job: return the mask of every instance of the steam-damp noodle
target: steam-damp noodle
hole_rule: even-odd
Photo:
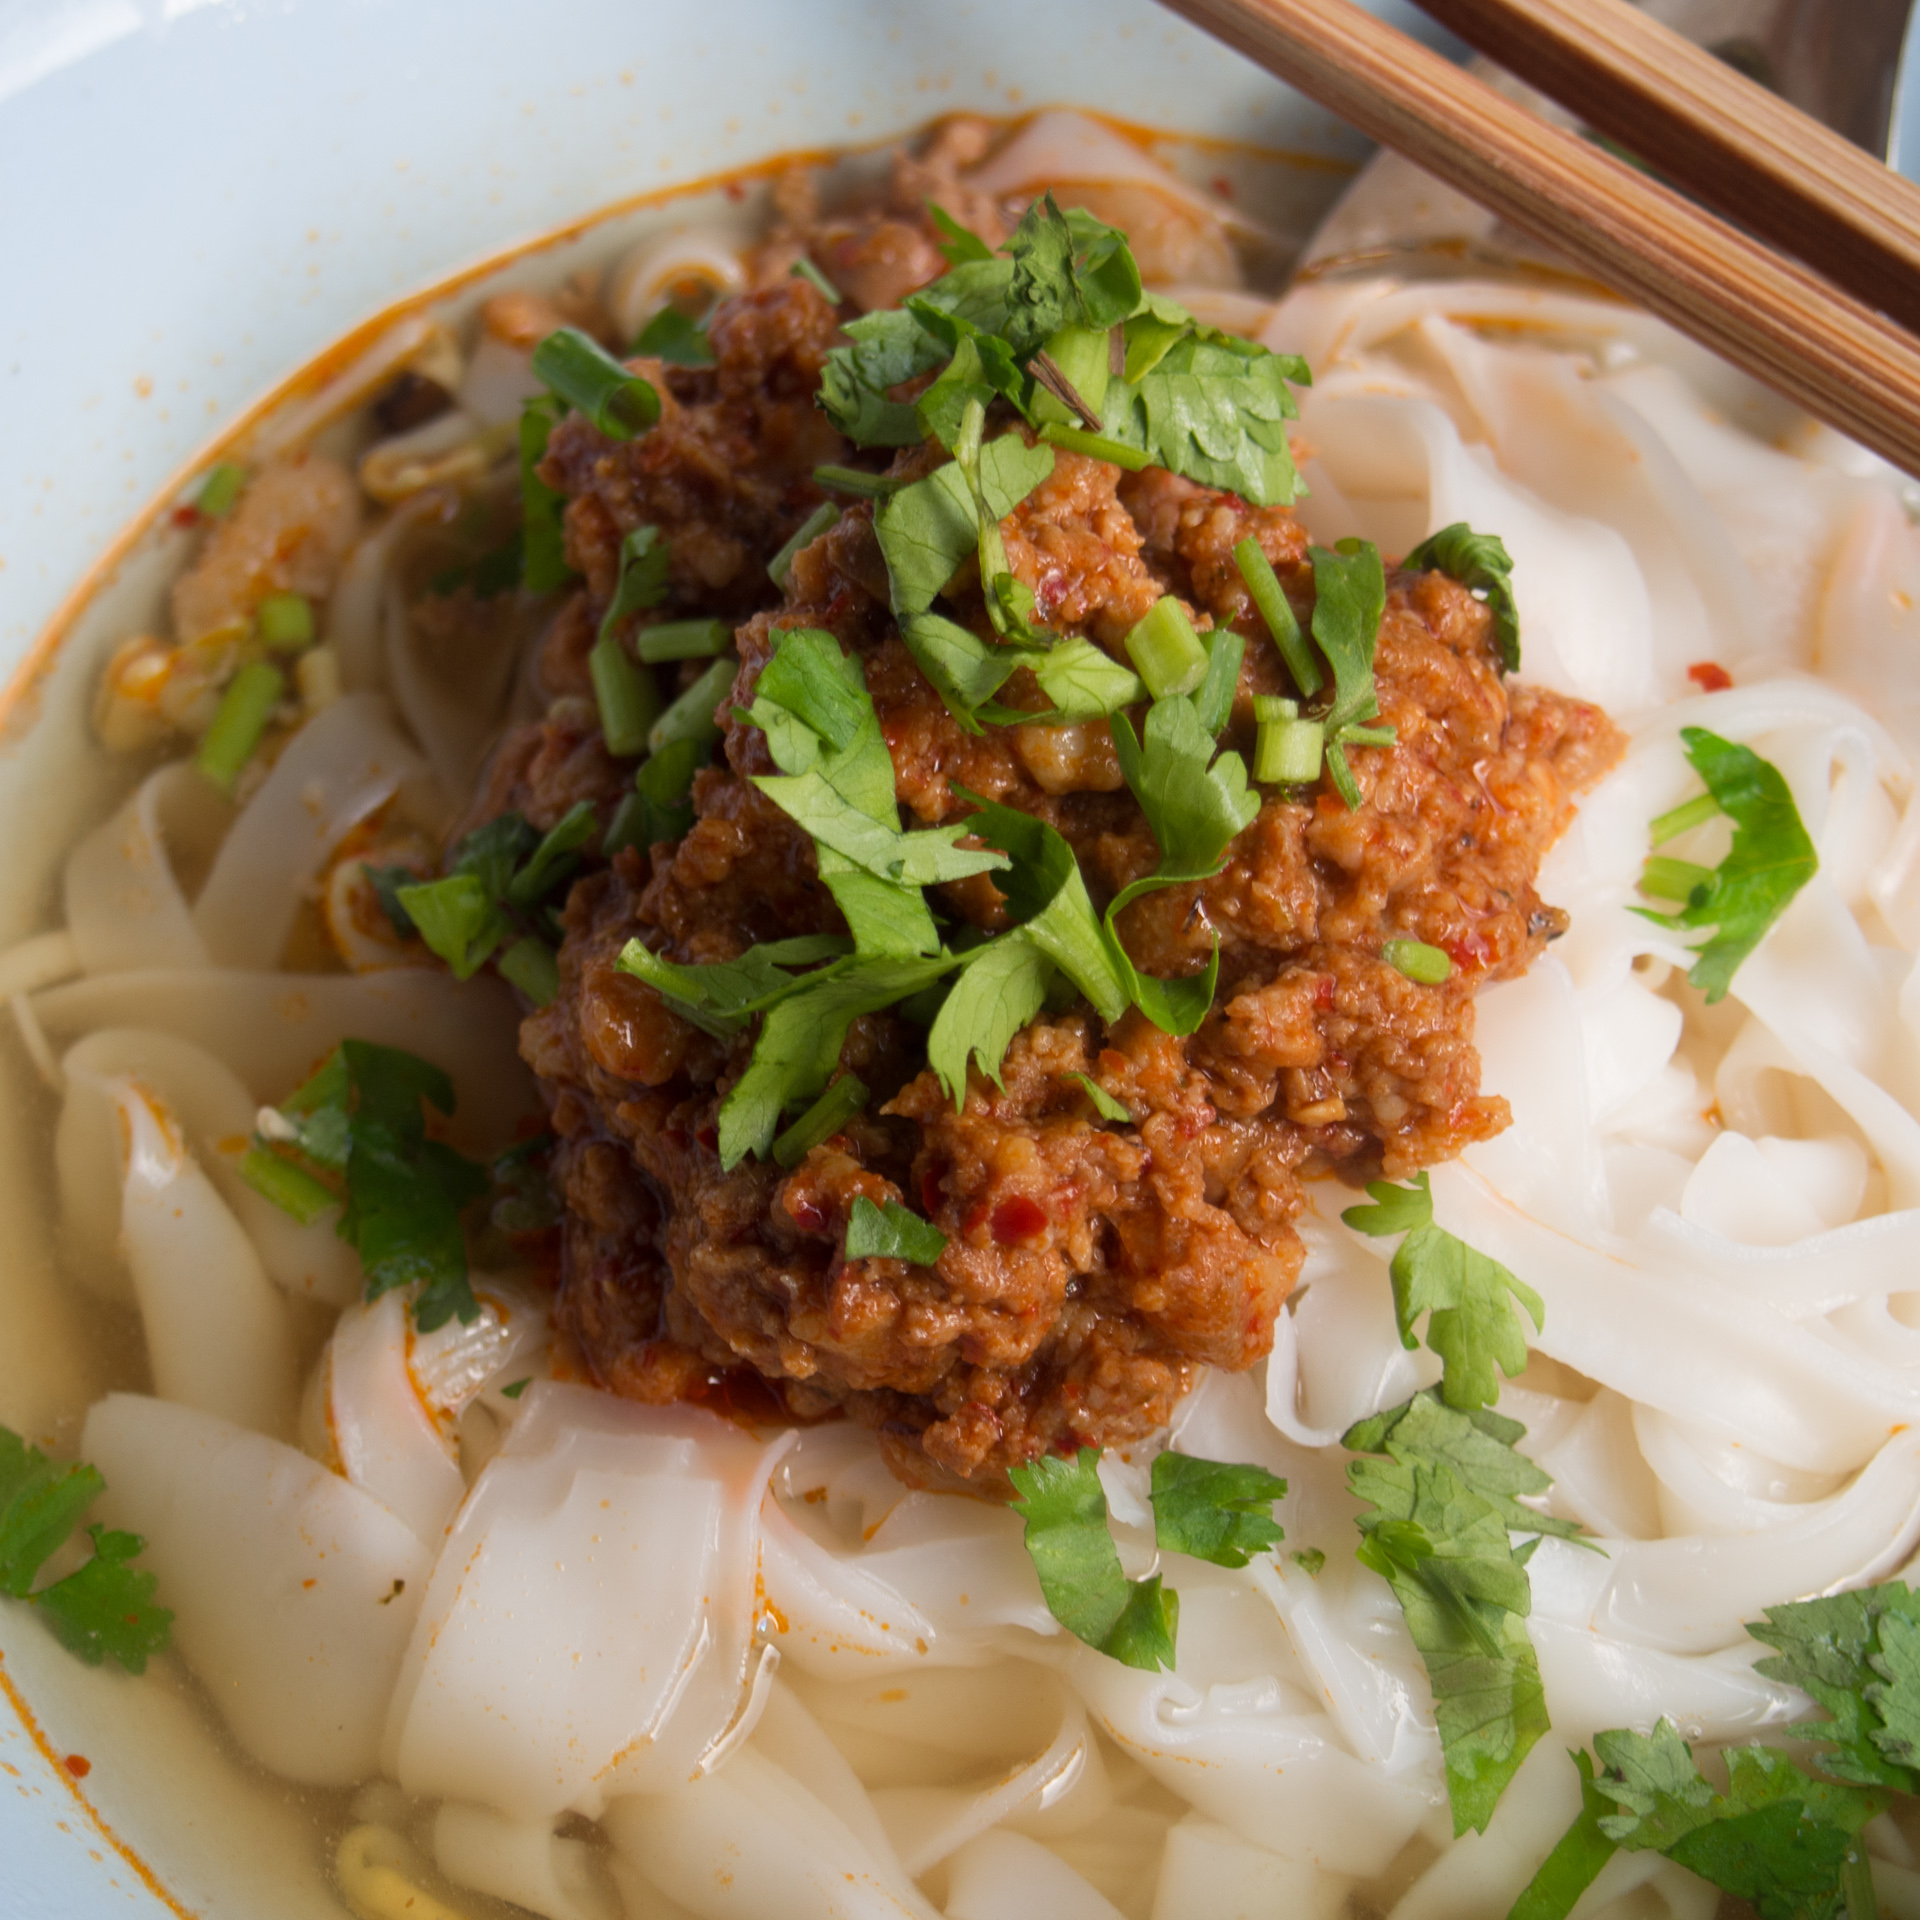
[[[1379,270],[1410,179],[1377,165],[1277,301],[1245,284],[1273,236],[1096,121],[1054,110],[1013,129],[950,119],[856,185],[795,167],[731,222],[665,221],[593,269],[404,321],[212,466],[173,518],[181,565],[164,615],[104,664],[92,717],[126,797],[68,858],[59,928],[0,956],[0,987],[60,1099],[53,1145],[67,1282],[140,1327],[147,1371],[91,1408],[73,1469],[0,1432],[0,1585],[83,1659],[184,1662],[238,1748],[274,1776],[334,1794],[333,1885],[355,1915],[710,1916],[1635,1916],[1920,1914],[1920,1293],[1920,811],[1920,558],[1901,477],[1635,312],[1496,250]]]

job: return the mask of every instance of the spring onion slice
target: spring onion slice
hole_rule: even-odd
[[[1650,824],[1650,844],[1657,847],[1687,831],[1719,816],[1721,809],[1715,797],[1710,793],[1704,793],[1657,817]]]
[[[784,593],[795,556],[838,521],[840,510],[830,502],[823,502],[799,527],[768,564],[768,575],[775,587]]]
[[[1381,949],[1381,957],[1403,975],[1421,984],[1438,985],[1450,978],[1453,970],[1453,962],[1443,950],[1412,939],[1397,939],[1386,942]]]
[[[1172,596],[1163,596],[1126,636],[1125,647],[1142,679],[1156,699],[1189,694],[1205,679],[1210,657],[1179,601]]]
[[[1040,428],[1040,438],[1059,447],[1118,466],[1127,471],[1139,472],[1152,465],[1151,458],[1144,452],[1095,433],[1050,421]]]
[[[810,258],[804,255],[793,263],[789,270],[790,276],[804,280],[813,287],[832,305],[838,306],[844,303],[845,297]]]
[[[607,750],[616,757],[635,757],[647,748],[649,730],[661,714],[660,696],[651,673],[636,665],[615,637],[608,633],[598,640],[587,657]]]
[[[720,730],[714,719],[714,711],[730,689],[738,671],[738,661],[730,651],[715,662],[693,685],[677,697],[653,724],[646,741],[650,751],[657,754],[677,741],[709,742],[718,739]]]
[[[496,964],[501,975],[537,1007],[543,1008],[552,1003],[559,990],[559,975],[557,957],[552,947],[536,936],[526,936],[516,941],[501,954]]]
[[[606,438],[629,441],[650,429],[660,417],[660,399],[651,383],[632,372],[580,329],[564,326],[547,335],[534,349],[531,366],[536,376],[567,405],[581,412]]]
[[[273,650],[298,651],[311,644],[315,637],[315,622],[311,604],[303,595],[287,592],[267,595],[259,604],[257,611],[258,635],[264,645]]]
[[[278,669],[264,662],[254,662],[241,669],[230,681],[196,756],[196,766],[229,798],[240,774],[255,752],[270,723],[272,713],[286,692],[286,679]]]
[[[1324,727],[1320,721],[1295,717],[1281,717],[1261,722],[1257,730],[1253,779],[1257,784],[1307,784],[1319,780],[1324,746]]]
[[[826,489],[859,498],[883,499],[900,488],[903,482],[887,477],[840,465],[827,464],[814,468],[812,477],[817,484]]]
[[[1325,679],[1276,574],[1256,539],[1250,536],[1238,542],[1233,550],[1237,568],[1291,675],[1303,695],[1318,693]]]
[[[193,503],[196,510],[205,517],[213,519],[222,518],[232,509],[248,477],[246,468],[234,462],[221,462],[209,470],[196,495]]]
[[[641,662],[649,665],[693,658],[710,658],[726,651],[732,642],[733,630],[725,621],[714,619],[666,622],[639,629],[635,635],[635,649]]]
[[[313,1175],[256,1141],[241,1159],[238,1170],[244,1182],[304,1226],[312,1225],[329,1210],[342,1204],[339,1196]]]

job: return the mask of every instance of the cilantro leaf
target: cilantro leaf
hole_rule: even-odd
[[[1503,667],[1508,673],[1519,670],[1521,655],[1519,617],[1511,580],[1513,562],[1499,536],[1478,534],[1465,522],[1456,522],[1430,536],[1406,556],[1402,566],[1409,571],[1439,570],[1485,599],[1492,614],[1496,643]]]
[[[844,1249],[846,1259],[893,1258],[918,1266],[931,1266],[938,1260],[948,1241],[943,1232],[892,1199],[879,1208],[865,1194],[856,1197],[850,1210]]]
[[[591,801],[578,801],[544,837],[503,889],[508,904],[524,909],[532,906],[568,878],[578,866],[577,854],[598,830],[597,816]]]
[[[753,1014],[805,979],[786,970],[843,958],[850,942],[836,935],[809,935],[755,946],[733,961],[687,966],[653,954],[637,939],[627,941],[614,965],[653,986],[689,1022],[717,1037],[725,1038],[747,1026]]]
[[[1627,1851],[1658,1851],[1717,1887],[1752,1903],[1763,1920],[1837,1920],[1842,1914],[1872,1914],[1871,1885],[1859,1832],[1885,1805],[1883,1796],[1811,1779],[1786,1754],[1760,1746],[1727,1749],[1728,1789],[1722,1796],[1699,1774],[1689,1748],[1668,1720],[1660,1721],[1650,1736],[1620,1729],[1596,1734],[1594,1746],[1606,1769],[1594,1778],[1595,1791],[1614,1805],[1597,1823],[1600,1832]]]
[[[1777,1651],[1757,1664],[1757,1672],[1805,1691],[1830,1717],[1829,1722],[1804,1724],[1799,1730],[1807,1737],[1831,1742],[1817,1760],[1825,1774],[1857,1784],[1920,1793],[1920,1771],[1915,1770],[1912,1737],[1920,1704],[1920,1678],[1914,1667],[1915,1638],[1920,1635],[1920,1596],[1898,1582],[1769,1607],[1764,1623],[1748,1623],[1751,1636]]]
[[[712,367],[716,361],[705,324],[695,320],[669,303],[655,314],[634,341],[630,356],[657,358],[670,364],[694,367]]]
[[[1050,1612],[1074,1636],[1128,1665],[1147,1671],[1173,1667],[1178,1618],[1177,1595],[1162,1589],[1158,1576],[1134,1583],[1126,1578],[1109,1528],[1107,1499],[1097,1473],[1098,1451],[1085,1446],[1072,1461],[1048,1456],[1009,1471],[1017,1496],[1013,1504],[1024,1520],[1024,1541]]]
[[[1112,732],[1120,768],[1142,809],[1162,853],[1156,873],[1131,884],[1115,902],[1114,915],[1140,894],[1163,887],[1208,879],[1220,870],[1229,843],[1259,814],[1260,798],[1249,791],[1244,761],[1232,750],[1218,754],[1191,697],[1158,699],[1148,711],[1142,736],[1136,736],[1125,714],[1113,715]]]
[[[1008,316],[999,330],[1021,360],[1043,346],[1049,337],[1069,324],[1102,331],[1129,317],[1141,298],[1140,275],[1122,234],[1080,209],[1063,214],[1049,190],[1031,204],[1004,249],[1013,263],[1005,295]]]
[[[986,242],[930,199],[925,204],[926,211],[942,238],[940,249],[949,266],[957,266],[968,261],[991,261],[994,252]]]
[[[1133,1117],[1129,1107],[1104,1089],[1088,1075],[1083,1073],[1073,1073],[1065,1076],[1080,1086],[1099,1115],[1106,1120],[1123,1124],[1131,1124]]]
[[[928,1040],[928,1061],[957,1109],[964,1108],[970,1059],[1000,1087],[1001,1067],[1010,1041],[1040,1011],[1054,965],[1027,928],[1017,928],[978,947],[962,958],[962,969],[935,1018]]]
[[[1536,1292],[1498,1263],[1434,1223],[1429,1176],[1421,1171],[1408,1188],[1377,1180],[1367,1187],[1376,1205],[1349,1208],[1341,1215],[1345,1224],[1373,1237],[1406,1234],[1389,1268],[1402,1345],[1411,1351],[1417,1344],[1413,1326],[1423,1312],[1429,1315],[1425,1341],[1444,1363],[1443,1393],[1449,1407],[1464,1409],[1490,1406],[1500,1394],[1497,1369],[1512,1378],[1524,1370],[1528,1357],[1524,1331],[1511,1303],[1518,1299],[1538,1330],[1544,1323],[1544,1305]]]
[[[1309,384],[1307,365],[1296,356],[1282,355],[1202,325],[1174,302],[1147,295],[1140,311],[1126,322],[1127,357],[1123,381],[1111,384],[1103,412],[1103,436],[1146,453],[1153,463],[1205,485],[1233,492],[1260,506],[1292,503],[1300,490],[1285,425],[1297,412],[1288,384]]]
[[[1043,720],[1065,722],[1113,716],[1147,699],[1147,690],[1137,674],[1087,639],[1071,636],[1042,656],[1018,662],[1030,666],[1051,707],[1047,714],[1011,714],[1005,716],[1016,723],[1032,724]]]
[[[1400,1406],[1356,1423],[1342,1438],[1351,1451],[1442,1462],[1496,1510],[1509,1530],[1578,1539],[1578,1523],[1548,1516],[1522,1504],[1522,1497],[1544,1495],[1552,1485],[1551,1476],[1516,1449],[1525,1427],[1486,1408],[1456,1411],[1429,1388]]]
[[[824,1090],[835,1069],[853,1018],[888,1007],[942,978],[958,964],[958,956],[941,954],[925,958],[855,957],[804,979],[767,1009],[748,1067],[721,1104],[718,1120],[718,1147],[723,1168],[730,1170],[749,1152],[765,1158],[786,1109],[808,1105]]]
[[[1699,948],[1688,978],[1712,1005],[1725,997],[1736,971],[1819,868],[1817,854],[1799,816],[1789,786],[1776,767],[1753,752],[1699,727],[1686,727],[1681,735],[1689,762],[1701,776],[1716,807],[1733,821],[1732,848],[1716,870],[1692,889],[1684,909],[1672,916],[1638,908],[1645,918],[1673,928],[1716,930]]]
[[[1285,1497],[1288,1483],[1257,1466],[1219,1463],[1169,1451],[1156,1456],[1151,1473],[1151,1500],[1155,1516],[1156,1542],[1164,1550],[1182,1552],[1224,1567],[1240,1568],[1284,1538],[1282,1529],[1271,1517],[1272,1503]]]
[[[1391,1434],[1383,1441],[1388,1459],[1360,1458],[1349,1464],[1349,1487],[1372,1509],[1359,1517],[1361,1561],[1389,1581],[1427,1671],[1433,1692],[1456,1837],[1471,1827],[1484,1832],[1502,1792],[1549,1723],[1538,1663],[1523,1623],[1531,1605],[1528,1578],[1510,1543],[1503,1511],[1472,1488],[1442,1459],[1397,1446]]]
[[[1309,548],[1317,590],[1310,631],[1334,673],[1333,701],[1325,719],[1327,766],[1338,791],[1349,808],[1358,807],[1360,795],[1347,761],[1343,737],[1379,715],[1372,665],[1385,604],[1385,572],[1378,549],[1370,542],[1348,539],[1338,543],[1336,549]]]
[[[982,732],[979,712],[992,698],[1020,664],[1034,664],[1033,658],[1014,645],[995,645],[942,615],[922,611],[902,617],[899,624],[902,641],[950,713],[968,732]]]
[[[619,622],[644,609],[657,606],[666,596],[670,558],[670,546],[658,527],[643,524],[630,530],[620,542],[616,585],[598,629],[598,639],[608,640]]]
[[[143,1673],[149,1656],[167,1647],[173,1613],[154,1604],[156,1577],[129,1564],[146,1544],[137,1534],[90,1526],[93,1555],[72,1573],[35,1591],[34,1583],[46,1561],[62,1546],[106,1484],[97,1470],[84,1462],[61,1467],[8,1428],[0,1426],[0,1592],[35,1606],[61,1643],[93,1667],[111,1659],[133,1675]]]
[[[1613,1803],[1597,1791],[1592,1757],[1581,1750],[1572,1755],[1582,1780],[1582,1811],[1565,1833],[1510,1909],[1507,1920],[1566,1920],[1584,1892],[1617,1850],[1617,1844],[1599,1825]]]
[[[1013,919],[1109,1022],[1118,1019],[1131,1000],[1131,965],[1117,949],[1094,911],[1072,849],[1058,832],[1032,815],[988,801],[958,786],[955,791],[978,810],[966,818],[967,829],[1009,856],[1009,866],[994,879]]]
[[[913,446],[923,439],[923,430],[913,404],[889,399],[889,390],[930,370],[947,357],[949,349],[930,336],[912,312],[887,308],[845,323],[848,345],[832,349],[823,364],[818,403],[836,428],[859,446]]]
[[[900,617],[927,611],[980,541],[981,519],[965,472],[956,460],[892,494],[876,511],[874,525],[889,572],[893,610]],[[981,496],[994,521],[1002,519],[1051,474],[1057,455],[1047,444],[1029,447],[1015,432],[985,443],[979,451],[978,474]]]

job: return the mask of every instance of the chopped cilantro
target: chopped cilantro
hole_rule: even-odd
[[[668,304],[652,317],[632,344],[632,356],[657,358],[670,364],[694,367],[710,367],[717,363],[704,323],[696,322],[674,305]]]
[[[1390,744],[1392,732],[1364,727],[1379,714],[1372,667],[1385,601],[1385,575],[1379,551],[1369,541],[1343,540],[1332,550],[1310,548],[1317,595],[1311,623],[1313,637],[1334,673],[1332,705],[1325,717],[1327,767],[1335,785],[1349,809],[1359,806],[1360,796],[1345,754],[1348,744]]]
[[[934,368],[950,357],[951,348],[929,333],[913,311],[886,308],[845,324],[848,344],[830,351],[823,366],[819,403],[834,425],[858,446],[911,446],[921,443],[925,433],[913,403],[891,400],[890,390]]]
[[[644,524],[629,530],[620,543],[615,589],[599,625],[598,638],[604,642],[610,638],[615,627],[636,612],[657,606],[666,596],[671,555],[669,543],[656,525]]]
[[[1543,1325],[1544,1307],[1538,1294],[1501,1265],[1438,1226],[1434,1221],[1429,1176],[1421,1171],[1407,1188],[1376,1180],[1367,1189],[1375,1204],[1346,1209],[1343,1222],[1368,1236],[1406,1235],[1390,1263],[1395,1309],[1403,1345],[1411,1351],[1417,1344],[1413,1326],[1423,1312],[1429,1315],[1425,1342],[1442,1359],[1445,1371],[1441,1390],[1449,1407],[1468,1409],[1490,1406],[1500,1393],[1496,1367],[1510,1378],[1520,1374],[1528,1361],[1525,1332],[1511,1302],[1519,1300],[1537,1329]]]
[[[672,962],[650,952],[638,939],[628,941],[614,964],[652,986],[687,1020],[716,1037],[728,1037],[744,1028],[754,1015],[809,978],[787,970],[841,959],[849,952],[849,941],[838,935],[806,935],[753,947],[734,961],[689,965]]]
[[[890,1258],[921,1266],[933,1266],[948,1243],[945,1234],[897,1202],[889,1199],[882,1208],[864,1195],[856,1197],[851,1208],[845,1239],[846,1259]]]
[[[848,1072],[835,1079],[806,1112],[774,1140],[771,1157],[782,1167],[794,1168],[817,1146],[834,1137],[867,1103],[870,1089],[856,1076]]]
[[[1245,764],[1237,752],[1214,753],[1214,740],[1190,697],[1157,700],[1148,711],[1142,735],[1137,737],[1124,713],[1113,716],[1112,731],[1120,767],[1158,842],[1162,856],[1154,874],[1133,883],[1116,899],[1114,914],[1141,894],[1163,887],[1208,879],[1220,871],[1229,843],[1259,814],[1259,798],[1249,791]]]
[[[1028,928],[1018,928],[975,948],[962,957],[961,970],[933,1022],[928,1039],[928,1060],[957,1109],[964,1106],[970,1058],[996,1086],[1002,1085],[1001,1067],[1008,1044],[1040,1012],[1055,966]]]
[[[822,502],[801,523],[769,562],[767,569],[769,579],[778,590],[785,591],[793,562],[799,553],[832,527],[838,521],[840,509],[831,502]]]
[[[500,1389],[503,1397],[516,1400],[521,1396],[532,1382],[531,1375],[520,1379]]]
[[[1670,928],[1715,930],[1700,947],[1688,977],[1712,1005],[1725,997],[1735,973],[1818,869],[1817,853],[1800,819],[1788,784],[1775,766],[1748,749],[1698,727],[1686,727],[1681,734],[1688,760],[1707,785],[1709,800],[1733,822],[1732,848],[1716,870],[1690,887],[1683,909],[1672,916],[1636,908],[1645,918]]]
[[[438,879],[398,886],[394,897],[430,950],[447,964],[457,979],[466,980],[493,955],[510,930],[494,899],[476,874],[457,872]]]
[[[0,1593],[33,1605],[59,1641],[92,1667],[110,1659],[134,1675],[144,1672],[148,1657],[167,1648],[173,1613],[154,1604],[156,1577],[129,1564],[146,1546],[139,1535],[93,1525],[86,1529],[93,1546],[92,1556],[74,1572],[36,1589],[34,1584],[46,1562],[67,1540],[106,1484],[96,1468],[83,1463],[59,1466],[8,1428],[0,1425]]]
[[[893,610],[902,617],[927,611],[966,559],[978,550],[983,522],[965,471],[956,460],[892,494],[876,511],[874,525],[889,572]],[[981,445],[978,458],[979,497],[993,523],[1003,518],[1052,472],[1055,456],[1051,447],[1028,447],[1018,434],[1007,434]]]
[[[512,943],[498,958],[497,969],[502,978],[519,991],[538,1009],[551,1004],[559,993],[560,979],[557,953],[551,945],[535,935],[525,935]]]
[[[1158,1546],[1229,1568],[1243,1567],[1285,1537],[1270,1513],[1273,1503],[1285,1497],[1288,1484],[1259,1466],[1222,1464],[1167,1450],[1155,1458],[1151,1472],[1151,1497]]]
[[[1511,580],[1513,562],[1499,536],[1476,534],[1466,522],[1457,522],[1433,534],[1408,555],[1402,565],[1409,571],[1436,570],[1446,574],[1485,600],[1492,614],[1496,644],[1504,671],[1518,671],[1521,657],[1519,617]]]
[[[844,303],[845,297],[811,258],[803,255],[793,262],[789,270],[790,277],[803,280],[813,287],[830,305],[838,306]]]
[[[949,266],[957,266],[968,261],[990,261],[993,257],[992,249],[976,234],[931,200],[924,203],[929,217],[942,236],[940,249]]]
[[[1323,1550],[1315,1548],[1309,1548],[1294,1551],[1289,1557],[1311,1577],[1317,1577],[1326,1565],[1326,1556]]]
[[[1025,1544],[1050,1612],[1075,1637],[1128,1665],[1148,1671],[1173,1668],[1178,1618],[1177,1594],[1163,1589],[1158,1575],[1139,1581],[1127,1580],[1108,1526],[1108,1505],[1097,1473],[1098,1452],[1086,1446],[1072,1461],[1051,1456],[1009,1470],[1017,1495],[1013,1508],[1023,1517]]]
[[[413,1316],[421,1331],[429,1331],[455,1316],[470,1322],[479,1311],[470,1287],[461,1212],[490,1188],[486,1171],[427,1133],[422,1103],[447,1116],[455,1110],[452,1083],[438,1068],[410,1053],[357,1040],[345,1040],[310,1079],[284,1101],[281,1116],[294,1147],[317,1166],[345,1173],[345,1206],[337,1231],[360,1253],[369,1300],[399,1286],[420,1285]]]
[[[1876,1912],[1870,1867],[1860,1832],[1885,1806],[1884,1794],[1824,1782],[1805,1773],[1783,1752],[1755,1745],[1726,1748],[1727,1791],[1719,1794],[1699,1772],[1690,1749],[1669,1720],[1662,1719],[1649,1735],[1622,1729],[1600,1732],[1593,1743],[1604,1769],[1596,1773],[1584,1754],[1577,1755],[1583,1786],[1583,1811],[1511,1911],[1510,1920],[1563,1920],[1615,1849],[1659,1852],[1724,1892],[1749,1903],[1762,1920],[1866,1920]]]
[[[661,842],[675,842],[682,838],[692,825],[691,787],[695,775],[708,758],[707,744],[688,736],[668,743],[648,757],[636,772],[633,792],[622,799],[602,841],[601,854],[609,859],[621,848],[630,845],[648,849]]]
[[[1066,1077],[1080,1086],[1101,1118],[1117,1123],[1131,1124],[1133,1115],[1124,1103],[1104,1089],[1088,1075],[1083,1073],[1072,1073]]]
[[[597,831],[597,817],[592,803],[585,801],[576,802],[553,828],[543,836],[527,860],[502,888],[502,897],[513,907],[528,908],[548,895],[577,869],[577,855]]]
[[[1488,1497],[1456,1469],[1454,1459],[1400,1432],[1425,1397],[1348,1433],[1343,1444],[1371,1455],[1349,1463],[1350,1490],[1370,1508],[1359,1516],[1361,1562],[1389,1581],[1431,1682],[1455,1833],[1485,1829],[1502,1792],[1549,1723],[1538,1663],[1523,1623],[1532,1603],[1524,1564],[1508,1539],[1510,1501]]]

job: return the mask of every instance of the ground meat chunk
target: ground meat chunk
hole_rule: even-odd
[[[835,453],[799,415],[831,331],[824,303],[797,281],[745,297],[716,320],[717,373],[668,376],[662,425],[642,441],[614,447],[574,423],[556,434],[546,473],[569,494],[568,540],[588,587],[546,640],[550,684],[572,688],[626,528],[672,520],[676,606],[735,615],[739,674],[719,714],[722,749],[694,782],[692,827],[677,845],[626,851],[576,884],[564,911],[559,994],[525,1023],[521,1044],[550,1098],[566,1210],[560,1316],[603,1384],[644,1401],[757,1392],[761,1411],[801,1419],[840,1411],[874,1428],[896,1470],[923,1483],[988,1482],[1034,1456],[1136,1439],[1164,1422],[1201,1367],[1244,1368],[1262,1356],[1303,1254],[1295,1226],[1307,1176],[1401,1177],[1505,1126],[1506,1103],[1480,1092],[1472,1000],[1482,985],[1522,972],[1564,921],[1535,892],[1538,861],[1622,741],[1596,708],[1502,678],[1486,606],[1441,574],[1392,572],[1374,668],[1387,746],[1351,750],[1361,803],[1351,811],[1331,788],[1268,792],[1215,876],[1141,896],[1119,920],[1135,964],[1166,979],[1220,967],[1212,1011],[1190,1037],[1057,1000],[1011,1042],[997,1082],[975,1071],[957,1108],[927,1064],[925,1034],[900,1007],[855,1019],[838,1058],[869,1090],[863,1110],[793,1163],[719,1160],[719,1110],[751,1058],[755,1030],[707,1032],[614,962],[630,939],[679,964],[729,961],[761,942],[845,931],[808,836],[753,784],[773,768],[764,734],[737,719],[784,627],[822,628],[858,661],[890,754],[906,825],[953,820],[978,793],[1044,818],[1073,848],[1096,910],[1157,865],[1160,852],[1100,724],[964,728],[930,688],[895,627],[869,504],[854,503],[795,559],[779,606],[752,577],[811,500],[801,468]],[[1062,450],[1052,473],[1002,524],[1009,567],[1034,593],[1037,618],[1123,656],[1126,633],[1163,594],[1247,642],[1226,744],[1251,751],[1255,695],[1298,692],[1248,598],[1232,550],[1253,537],[1307,626],[1315,592],[1307,536],[1292,515],[1153,471],[1138,475]],[[617,780],[577,696],[501,748],[478,813],[514,804],[543,825],[575,797],[605,798]],[[902,1203],[946,1236],[934,1265],[844,1255],[848,1220],[860,1200]],[[940,911],[993,933],[1007,925],[1004,899],[985,875],[937,890]],[[1416,983],[1382,957],[1395,937],[1444,949],[1454,969],[1442,985]],[[803,182],[782,185],[789,234],[827,245]],[[952,612],[989,634],[970,560],[948,589]],[[859,232],[875,270],[913,254],[871,219]],[[1041,704],[1024,668],[1004,689],[1013,706]],[[1124,1123],[1095,1110],[1087,1079],[1126,1108]],[[911,480],[936,457],[913,448],[893,468]]]

